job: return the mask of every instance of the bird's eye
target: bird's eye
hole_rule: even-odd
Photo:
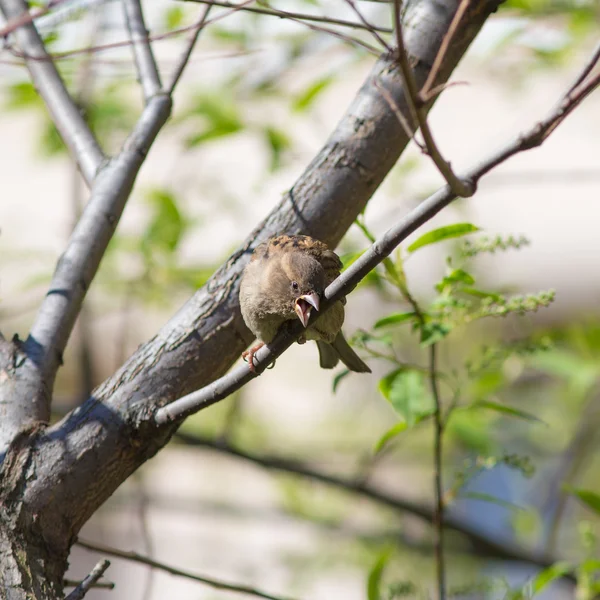
[[[291,285],[292,285],[292,289],[295,291],[298,291],[299,287],[298,283],[295,281],[293,281]]]

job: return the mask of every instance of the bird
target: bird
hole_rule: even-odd
[[[282,325],[298,318],[305,328],[297,343],[303,343],[307,340],[315,340],[318,346],[321,368],[333,369],[341,360],[351,372],[370,373],[370,368],[354,351],[345,339],[341,330],[345,314],[344,308],[345,298],[334,303],[320,320],[307,328],[313,310],[319,311],[325,288],[339,276],[342,266],[340,258],[323,242],[305,235],[280,235],[271,238],[257,246],[243,272],[240,284],[239,299],[242,316],[247,326],[260,342],[242,354],[253,373],[255,369],[253,356],[262,346],[271,342]]]

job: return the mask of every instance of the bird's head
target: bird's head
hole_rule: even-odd
[[[312,310],[319,310],[321,297],[325,288],[325,272],[319,261],[307,254],[299,252],[290,252],[283,256],[281,262],[281,277],[278,282],[282,294],[286,299],[286,309],[294,312],[305,328],[308,324]]]

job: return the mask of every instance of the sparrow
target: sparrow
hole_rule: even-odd
[[[339,257],[322,242],[304,235],[279,235],[258,245],[242,275],[239,297],[242,316],[247,326],[260,342],[242,355],[247,360],[251,371],[255,370],[253,358],[258,349],[272,341],[281,326],[298,318],[306,329],[297,342],[302,344],[307,340],[315,340],[319,351],[321,368],[333,369],[340,360],[353,372],[372,372],[349,345],[341,331],[344,318],[345,298],[336,302],[316,323],[307,328],[312,311],[319,311],[325,288],[340,275],[342,263]]]

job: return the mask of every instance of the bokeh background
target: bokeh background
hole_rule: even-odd
[[[381,381],[400,364],[426,366],[427,353],[408,326],[373,329],[380,318],[409,309],[380,271],[349,296],[345,329],[371,364],[374,374],[342,377],[319,369],[314,344],[293,347],[264,375],[227,400],[189,419],[173,442],[124,484],[84,528],[83,539],[139,553],[191,572],[260,588],[278,596],[316,600],[373,598],[374,564],[384,564],[379,598],[427,597],[435,587],[431,526],[420,517],[362,494],[363,487],[426,508],[433,504],[432,422],[421,409],[430,400],[422,380],[409,389],[412,408],[395,411]],[[455,385],[441,388],[445,406],[458,402],[444,435],[444,480],[450,516],[489,539],[536,558],[545,553],[590,569],[589,581],[556,581],[541,594],[549,598],[592,598],[597,591],[599,517],[593,494],[600,494],[598,435],[600,423],[600,343],[598,258],[600,254],[600,95],[594,95],[578,108],[541,148],[512,158],[483,180],[475,197],[452,205],[408,240],[404,247],[430,229],[458,222],[473,222],[482,231],[468,238],[473,244],[514,236],[530,243],[465,259],[463,239],[427,246],[404,263],[412,296],[425,306],[438,296],[435,286],[448,270],[447,256],[465,266],[481,290],[511,295],[556,290],[555,301],[539,311],[460,324],[439,345],[441,367]],[[372,66],[376,57],[362,46],[288,20],[240,11],[209,26],[202,34],[175,98],[174,116],[153,147],[85,306],[56,384],[56,417],[81,401],[179,308],[274,206],[320,149]],[[460,172],[546,115],[570,84],[598,40],[600,13],[596,0],[509,0],[487,23],[452,78],[455,83],[437,102],[429,120],[441,149]],[[87,192],[56,134],[18,56],[5,47],[0,51],[0,160],[4,193],[0,205],[0,321],[3,334],[25,336]],[[139,113],[142,101],[128,46],[62,56],[56,63],[108,149],[117,150]],[[460,533],[449,532],[446,542],[449,590],[464,597],[528,597],[525,585],[540,569],[530,561],[502,560]],[[362,222],[377,236],[443,183],[434,166],[412,143],[368,205]],[[102,46],[127,39],[119,2],[89,3],[74,14],[59,8],[37,21],[53,53]],[[90,592],[89,599],[221,599],[241,597],[115,558],[106,576],[117,588]],[[159,37],[196,21],[203,7],[194,2],[146,2],[149,31]],[[278,2],[277,8],[357,21],[355,11],[343,0]],[[154,43],[162,73],[172,70],[185,41],[175,34]],[[370,22],[389,29],[392,14],[388,3],[359,1],[356,6]],[[101,556],[75,547],[69,577],[82,578]],[[369,243],[356,225],[337,249],[347,262]],[[371,33],[338,26],[337,30],[381,49]],[[387,430],[404,420],[411,426],[385,444],[378,444]],[[481,399],[509,409],[472,409]],[[592,507],[572,491],[591,491]],[[319,474],[336,478],[337,485],[317,480]],[[393,352],[396,362],[375,355]]]

